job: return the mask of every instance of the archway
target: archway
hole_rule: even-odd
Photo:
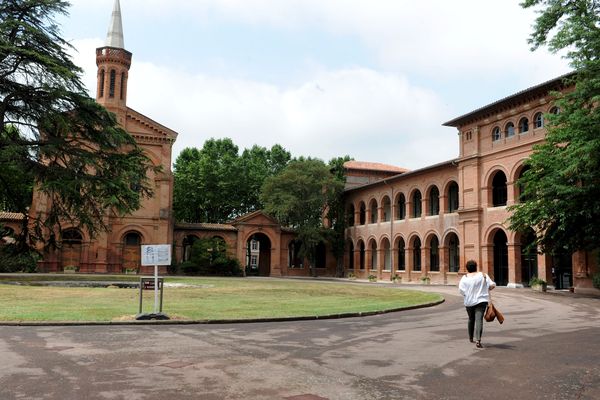
[[[572,254],[564,252],[565,253],[557,253],[552,256],[552,277],[555,289],[566,289],[570,288],[573,284],[572,269]]]
[[[538,275],[537,254],[535,242],[536,237],[533,229],[529,229],[526,233],[522,234],[520,239],[521,255],[521,278],[523,284],[528,285],[531,278]]]
[[[124,238],[123,259],[123,268],[125,272],[130,271],[134,271],[138,272],[141,265],[141,245],[142,241],[141,236],[138,232],[133,231],[126,234]]]
[[[192,251],[192,248],[195,241],[198,240],[198,237],[194,235],[188,235],[183,239],[182,246],[183,250],[182,251],[182,260],[183,262],[188,261],[190,260]]]
[[[493,240],[494,269],[494,279],[497,285],[502,286],[506,286],[508,283],[508,254],[507,237],[504,231],[498,230],[495,234]]]
[[[271,268],[271,242],[268,236],[262,233],[254,233],[247,241],[246,250],[247,248],[247,269],[246,267],[247,274],[262,276],[270,276]]]
[[[63,270],[68,269],[79,270],[80,265],[82,245],[83,237],[79,231],[75,229],[70,229],[63,232],[62,237],[62,249],[61,254]]]

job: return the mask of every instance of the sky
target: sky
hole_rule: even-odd
[[[296,156],[309,156],[324,159],[348,155],[359,161],[377,162],[416,169],[458,157],[457,129],[441,126],[444,122],[519,91],[562,75],[570,70],[567,61],[543,48],[531,53],[527,40],[536,17],[535,10],[523,10],[515,0],[121,0],[125,48],[133,53],[127,100],[128,106],[179,133],[173,148],[173,161],[184,147],[201,147],[207,138],[231,138],[241,151],[256,144],[268,148],[278,143]],[[83,80],[94,98],[96,82],[95,48],[104,46],[114,0],[71,0],[70,16],[59,19],[63,35],[75,48],[74,61],[84,69]]]

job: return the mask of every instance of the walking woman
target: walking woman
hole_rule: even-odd
[[[466,264],[467,274],[462,277],[459,284],[459,291],[464,297],[464,302],[469,319],[468,322],[468,331],[470,342],[475,342],[477,348],[482,348],[481,339],[483,328],[483,316],[489,300],[489,290],[495,289],[496,284],[492,281],[488,275],[481,272],[477,272],[477,263],[470,259]]]

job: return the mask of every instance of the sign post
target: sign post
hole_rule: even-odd
[[[154,266],[154,313],[150,314],[141,314],[142,294],[142,285],[144,285],[144,280],[148,281],[148,278],[141,278],[140,283],[140,312],[136,318],[137,319],[170,319],[166,315],[162,313],[162,300],[163,278],[160,278],[161,299],[159,308],[159,286],[158,265],[167,266],[171,264],[171,245],[167,244],[162,244],[158,245],[141,245],[141,266]]]

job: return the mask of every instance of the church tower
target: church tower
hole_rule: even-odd
[[[126,104],[127,92],[128,71],[131,65],[132,53],[124,49],[124,42],[121,13],[120,4],[119,0],[115,0],[110,23],[106,39],[105,46],[96,49],[96,63],[98,68],[96,101],[117,115],[118,124],[124,125],[127,108]]]

